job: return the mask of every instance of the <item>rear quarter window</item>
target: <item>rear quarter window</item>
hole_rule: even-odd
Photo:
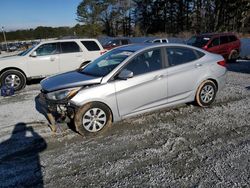
[[[94,41],[81,41],[81,43],[85,46],[88,51],[100,51],[100,49],[96,42]]]

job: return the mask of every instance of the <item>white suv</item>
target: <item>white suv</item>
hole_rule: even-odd
[[[4,85],[8,87],[14,87],[15,91],[20,90],[25,87],[26,81],[31,79],[38,78],[42,78],[50,75],[64,72],[74,70],[95,59],[101,55],[104,51],[102,46],[97,39],[68,39],[66,40],[58,40],[41,42],[36,46],[29,49],[15,56],[0,58],[0,85]]]

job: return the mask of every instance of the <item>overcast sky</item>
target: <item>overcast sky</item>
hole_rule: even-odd
[[[54,27],[59,26],[73,26],[77,24],[76,17],[76,11],[77,7],[81,0],[1,0],[0,5],[0,27],[4,27],[6,31],[21,29],[34,28],[38,26],[50,26]]]

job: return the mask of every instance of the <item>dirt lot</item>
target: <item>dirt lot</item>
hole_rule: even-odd
[[[17,184],[21,187],[33,186],[48,187],[148,187],[156,186],[171,187],[250,187],[250,62],[245,61],[229,65],[228,80],[226,87],[217,97],[215,104],[209,108],[201,108],[191,105],[184,105],[159,111],[130,119],[114,124],[112,128],[100,135],[84,138],[69,129],[53,135],[50,131],[43,116],[36,111],[34,99],[39,92],[39,84],[28,85],[24,91],[11,97],[0,97],[0,187],[12,187]]]

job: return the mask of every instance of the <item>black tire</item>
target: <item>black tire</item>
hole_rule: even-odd
[[[229,55],[228,58],[229,62],[236,62],[236,61],[239,57],[239,52],[236,50],[232,50]]]
[[[74,122],[76,129],[77,132],[83,136],[88,136],[97,134],[106,130],[111,126],[112,122],[112,115],[110,110],[105,104],[97,102],[91,102],[81,107],[76,113],[74,118]],[[104,116],[101,115],[105,114],[106,119],[107,120],[103,121]],[[100,120],[95,120],[94,118],[96,117],[93,116],[101,116],[96,118]],[[92,109],[93,114],[90,118],[91,112]],[[94,113],[93,109],[94,110],[95,108],[96,112]],[[99,125],[102,124],[102,126]],[[97,111],[100,110],[99,112]],[[92,131],[91,129],[92,126]]]
[[[197,105],[201,106],[202,107],[207,107],[213,103],[215,99],[217,91],[217,88],[214,82],[210,80],[205,80],[198,88],[196,94],[195,100]]]
[[[9,70],[7,70],[1,74],[1,86],[6,85],[4,86],[11,87],[11,85],[9,81],[8,83],[8,78],[10,78],[12,74],[12,77],[14,80],[15,78],[15,85],[13,86],[15,91],[18,91],[22,89],[26,86],[26,79],[25,75],[21,72],[17,70],[11,69]]]

